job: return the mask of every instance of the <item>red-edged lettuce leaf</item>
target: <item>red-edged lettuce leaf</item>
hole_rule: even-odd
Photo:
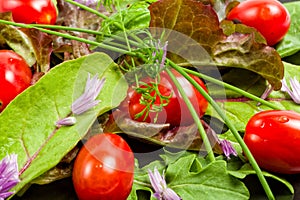
[[[10,48],[23,57],[29,66],[31,66],[36,63],[36,59],[34,54],[34,50],[30,41],[26,34],[25,34],[19,29],[10,25],[5,25],[7,24],[0,23],[0,40],[1,48],[5,49],[9,49]],[[13,21],[12,16],[10,12],[5,12],[7,13],[0,13],[0,19],[9,21]]]
[[[223,30],[220,26],[218,16],[210,5],[205,5],[199,1],[189,0],[162,0],[152,4],[149,8],[151,16],[150,26],[173,30],[184,34],[196,41],[203,47],[211,58],[212,62],[207,64],[215,64],[213,65],[248,69],[260,75],[268,81],[277,90],[281,88],[281,80],[283,77],[283,65],[280,57],[276,50],[260,42],[258,42],[253,33],[240,33],[234,32],[228,36],[223,33]],[[184,43],[166,35],[164,39],[168,41],[171,47],[173,42],[180,49],[184,51],[195,48],[184,41]],[[174,55],[168,55],[170,59],[178,63],[182,62],[182,60],[174,60]],[[193,60],[193,63],[201,62],[200,52],[198,60]],[[194,55],[192,59],[197,59]]]
[[[53,41],[51,37],[47,34],[35,29],[21,29],[27,36],[28,38],[31,42],[37,62],[36,63],[37,72],[47,72],[50,68],[50,56],[52,52],[52,45]]]

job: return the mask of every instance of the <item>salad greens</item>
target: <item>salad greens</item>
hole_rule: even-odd
[[[55,166],[68,156],[74,158],[76,146],[88,134],[89,130],[125,133],[142,141],[175,148],[177,153],[164,152],[159,156],[161,160],[154,160],[145,166],[139,167],[137,162],[134,185],[128,200],[154,199],[147,171],[156,167],[161,171],[165,171],[167,184],[184,199],[249,199],[252,195],[248,188],[245,180],[250,176],[257,173],[245,159],[242,148],[227,125],[211,105],[206,113],[206,122],[211,127],[204,127],[208,138],[212,138],[212,131],[218,132],[220,138],[229,140],[234,146],[239,154],[237,158],[229,160],[222,156],[217,157],[212,161],[198,153],[203,142],[195,125],[169,130],[169,124],[151,124],[135,122],[114,110],[126,96],[127,84],[122,75],[124,68],[122,61],[130,60],[131,64],[136,64],[150,57],[152,40],[168,41],[168,59],[178,66],[190,67],[191,63],[201,73],[210,75],[212,67],[217,67],[220,76],[214,77],[259,97],[265,90],[268,82],[276,89],[265,99],[277,108],[300,111],[300,107],[292,101],[288,95],[280,91],[282,78],[296,77],[300,81],[299,66],[280,60],[284,57],[293,55],[299,51],[299,2],[285,4],[292,17],[290,30],[284,39],[274,48],[265,45],[265,39],[254,29],[241,25],[236,25],[225,20],[220,22],[213,8],[213,1],[174,0],[148,1],[120,1],[100,1],[110,8],[102,19],[96,19],[98,26],[91,36],[85,31],[96,25],[90,20],[97,11],[89,12],[70,4],[65,7],[61,19],[65,18],[65,23],[71,26],[75,25],[80,34],[71,32],[71,28],[56,26],[32,25],[28,28],[18,29],[1,21],[0,43],[1,47],[8,46],[25,57],[30,65],[34,65],[37,72],[46,73],[40,80],[16,98],[0,115],[0,159],[11,153],[18,153],[18,165],[22,168],[21,181],[13,190],[17,192],[33,183],[46,183],[66,176],[71,172],[68,166],[68,173],[57,173],[55,179],[49,179],[50,172],[56,170]],[[255,99],[247,98],[241,93],[207,81],[210,94],[239,133],[243,134],[247,121],[257,112],[272,108],[264,104],[258,105]],[[77,123],[73,126],[56,128],[54,122],[70,113],[72,101],[82,94],[88,72],[106,79],[105,85],[98,98],[101,102],[91,111],[77,117]],[[100,43],[111,45],[115,49],[119,48],[132,54],[117,58],[103,53],[92,53],[86,44],[67,41],[67,39],[77,39],[93,46],[95,51],[101,51],[96,46]],[[281,177],[264,171],[264,176],[286,187],[292,197],[294,189],[288,181]],[[64,40],[58,36],[46,34],[47,28],[55,30],[68,31],[75,36]],[[184,41],[173,36],[173,32],[184,34],[192,39]],[[212,147],[216,155],[222,154],[222,148],[216,142]],[[11,16],[1,14],[0,19],[11,21]],[[204,47],[198,53],[194,47],[195,43]],[[97,118],[101,128],[92,125]],[[148,50],[138,48],[140,41],[147,43],[141,45]],[[79,20],[73,23],[71,16]],[[187,57],[181,57],[177,55],[187,55]],[[112,110],[113,118],[109,117]],[[165,32],[163,28],[170,30]]]

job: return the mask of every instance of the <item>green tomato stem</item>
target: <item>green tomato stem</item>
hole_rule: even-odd
[[[274,104],[263,99],[245,91],[239,88],[224,82],[214,78],[198,72],[185,68],[184,69],[186,72],[194,75],[204,79],[208,81],[219,85],[223,85],[226,88],[241,94],[242,95],[248,98],[258,102],[267,106],[273,109],[278,110],[282,110],[282,107],[280,107]]]
[[[197,126],[200,133],[200,135],[203,141],[203,143],[207,152],[209,160],[212,162],[215,161],[214,153],[213,152],[212,147],[209,140],[207,136],[204,128],[198,115],[191,102],[187,96],[184,90],[176,78],[171,71],[167,68],[166,67],[166,71],[170,77],[172,81],[173,81],[182,97],[188,108]],[[183,76],[185,76],[184,74]]]
[[[245,143],[243,139],[238,132],[235,127],[226,116],[225,114],[216,102],[207,94],[203,88],[180,67],[173,62],[169,60],[170,66],[172,67],[185,77],[188,81],[190,81],[193,86],[203,95],[216,111],[219,115],[224,121],[240,145],[253,168],[255,170],[259,180],[268,198],[268,199],[273,200],[275,199],[270,187],[265,178],[261,170],[249,149]]]

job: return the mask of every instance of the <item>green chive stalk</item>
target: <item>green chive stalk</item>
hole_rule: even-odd
[[[77,41],[88,44],[103,48],[109,50],[124,54],[130,55],[132,56],[136,56],[136,54],[127,50],[123,50],[112,46],[106,45],[102,43],[97,42],[82,38],[74,36],[67,34],[54,31],[42,28],[32,26],[32,25],[17,23],[4,20],[0,20],[0,23],[16,26],[24,28],[33,28],[49,34],[59,36],[68,39]]]
[[[209,102],[219,115],[224,121],[240,145],[253,168],[255,170],[259,180],[269,200],[274,200],[275,198],[268,183],[267,182],[261,170],[249,149],[245,143],[243,139],[238,132],[235,127],[226,116],[222,110],[219,106],[205,91],[198,83],[194,80],[179,66],[170,60],[166,61],[169,62],[170,66],[172,67],[185,77],[204,97]]]
[[[171,71],[167,68],[166,67],[166,71],[170,77],[172,81],[173,81],[182,97],[188,108],[197,126],[200,133],[200,135],[203,141],[203,143],[207,152],[209,160],[212,162],[215,161],[214,153],[213,152],[212,147],[206,133],[204,128],[198,115],[191,102],[187,96],[184,90],[176,78]]]
[[[105,37],[109,37],[118,41],[124,42],[127,41],[123,38],[125,37],[120,36],[121,34],[120,32],[120,35],[112,35],[103,33],[100,31],[98,31],[87,29],[73,27],[69,27],[57,25],[53,25],[35,24],[30,24],[31,26],[41,28],[57,30],[63,30],[76,32],[80,32],[89,34],[94,35],[99,35],[103,36],[104,35]],[[141,45],[142,43],[141,41],[137,42],[128,39],[128,42],[132,45],[136,47],[144,48],[145,47]]]
[[[239,88],[224,82],[206,75],[186,68],[183,68],[187,73],[192,74],[199,77],[204,79],[212,83],[214,83],[225,87],[226,88],[236,92],[248,98],[258,102],[267,106],[273,109],[278,110],[282,110],[282,108],[261,98],[254,95],[243,90]]]

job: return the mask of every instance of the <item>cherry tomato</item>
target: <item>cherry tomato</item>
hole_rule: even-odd
[[[244,137],[244,140],[256,160],[261,167],[269,171],[287,174],[300,173],[300,114],[293,111],[288,111],[272,110],[270,111],[265,111],[258,113],[251,118],[247,124]]]
[[[47,24],[55,24],[57,16],[57,11],[55,6],[52,0],[0,0],[0,12],[7,12],[11,11],[12,12],[13,20],[16,22],[30,24],[30,23]]]
[[[275,0],[247,0],[242,2],[232,9],[227,15],[227,19],[232,20],[237,20],[244,24],[255,28],[266,38],[268,45],[272,46],[279,42],[283,38],[287,32],[289,28],[290,24],[290,16],[287,10],[279,1]]]
[[[150,123],[168,123],[172,126],[189,125],[195,122],[194,121],[187,106],[175,85],[168,74],[164,70],[160,74],[160,82],[156,85],[159,92],[155,91],[151,91],[149,95],[155,99],[154,103],[149,107],[152,109],[152,112],[145,112],[145,108],[147,111],[147,106],[141,102],[142,94],[136,90],[130,92],[130,96],[128,99],[128,106],[123,106],[122,109],[127,108],[131,118],[141,122],[144,121]],[[208,103],[204,97],[200,93],[191,83],[178,72],[174,70],[172,72],[175,76],[184,90],[199,116],[199,117],[203,116],[208,106]],[[146,79],[142,81],[148,83],[139,87],[144,90],[147,87],[153,88],[153,84],[150,79]],[[207,89],[204,84],[202,80],[195,76],[190,75],[199,85],[207,91]],[[163,104],[165,104],[161,110],[154,110],[155,107],[158,107]],[[163,99],[159,97],[158,92],[162,96],[167,97],[167,99]],[[139,113],[142,113],[142,115],[138,116]]]
[[[0,112],[4,109],[10,101],[14,99],[17,95],[30,86],[32,75],[30,68],[24,59],[13,51],[9,50],[0,50]]]
[[[129,194],[133,183],[134,169],[134,155],[126,141],[116,134],[104,133],[106,134],[98,134],[90,138],[81,149],[75,161],[72,175],[73,183],[77,195],[80,200],[125,200]]]

